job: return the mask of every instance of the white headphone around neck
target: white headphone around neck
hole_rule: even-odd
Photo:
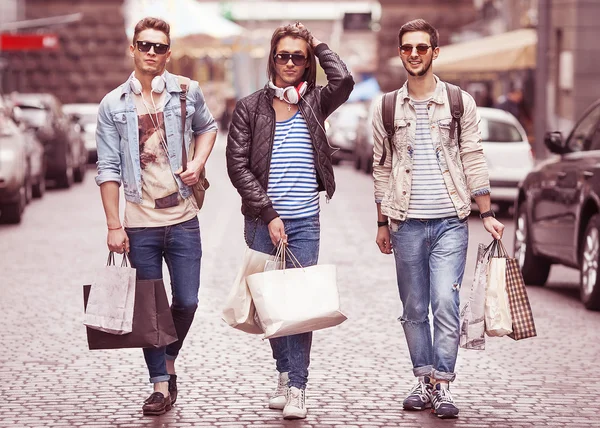
[[[306,81],[301,82],[298,86],[289,86],[285,88],[280,88],[278,87],[270,81],[268,83],[269,87],[275,90],[275,95],[281,100],[286,102],[290,104],[297,104],[301,98],[306,92],[308,85]]]
[[[159,94],[163,92],[166,86],[166,81],[163,75],[153,77],[151,84],[152,92]],[[132,92],[138,95],[142,94],[142,87],[141,82],[137,79],[133,73],[132,73],[130,81],[130,85]]]

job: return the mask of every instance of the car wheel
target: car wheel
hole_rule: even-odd
[[[371,174],[372,172],[372,167],[373,161],[372,157],[367,160],[367,161],[364,169],[367,174]]]
[[[600,310],[600,277],[598,273],[600,250],[600,215],[596,214],[588,222],[581,247],[581,251],[580,258],[581,262],[580,277],[580,292],[581,300],[587,309],[596,310]]]
[[[58,179],[57,184],[59,188],[69,188],[73,185],[74,179],[74,169],[72,156],[67,154],[66,164],[66,168]]]
[[[1,213],[0,216],[0,221],[4,223],[11,224],[17,224],[21,222],[23,213],[25,209],[27,203],[26,198],[26,190],[24,185],[20,190],[19,200],[15,203],[2,205],[0,208]]]
[[[361,156],[357,155],[355,161],[355,170],[360,171],[362,168],[362,163]]]
[[[45,192],[46,188],[46,185],[45,178],[44,174],[41,174],[38,178],[37,182],[33,185],[32,190],[32,196],[35,198],[41,198]]]
[[[80,166],[74,170],[74,181],[80,183],[84,180],[86,169],[86,168],[85,164],[80,164]]]
[[[514,240],[514,255],[517,260],[523,276],[524,281],[528,285],[544,285],[548,278],[551,265],[550,261],[540,256],[534,255],[529,234],[525,201],[520,206],[516,222]]]

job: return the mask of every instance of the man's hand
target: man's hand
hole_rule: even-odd
[[[485,217],[483,221],[484,228],[491,234],[494,239],[501,239],[502,237],[505,226],[494,217]]]
[[[382,254],[392,254],[392,245],[390,237],[390,232],[389,227],[378,227],[376,242]]]
[[[311,45],[313,48],[322,43],[321,41],[317,39],[311,34],[311,39],[310,37],[311,43]],[[298,22],[295,23],[296,27],[300,29],[304,29],[308,31],[309,31],[302,23]]]
[[[200,174],[205,165],[198,160],[192,160],[187,163],[187,169],[183,173],[181,168],[176,172],[180,177],[183,183],[189,186],[195,185],[199,180]]]
[[[287,236],[285,230],[284,224],[280,217],[276,217],[268,223],[268,228],[271,240],[274,246],[278,246],[281,240],[285,244],[287,244]]]
[[[130,249],[128,236],[122,227],[118,229],[108,231],[107,242],[108,247],[110,251],[120,254],[124,251],[128,253]]]

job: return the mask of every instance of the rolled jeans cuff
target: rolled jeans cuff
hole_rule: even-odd
[[[166,353],[165,356],[166,360],[172,361],[176,360],[177,356],[178,355],[170,355]]]
[[[162,375],[160,376],[152,377],[149,379],[150,383],[155,384],[153,383],[165,382],[169,381],[170,377],[169,375]]]
[[[428,365],[426,366],[425,366],[413,368],[413,373],[415,377],[428,376],[432,376],[433,371],[434,373],[433,367],[432,365]]]
[[[433,370],[431,376],[436,380],[440,380],[445,381],[452,382],[454,381],[456,377],[456,373],[443,372],[435,370]]]

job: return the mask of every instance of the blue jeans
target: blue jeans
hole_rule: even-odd
[[[200,264],[202,252],[198,217],[175,225],[160,227],[145,227],[125,228],[130,242],[130,258],[138,279],[162,279],[162,260],[165,259],[171,279],[172,297],[171,310],[178,338],[176,342],[160,348],[147,348],[143,350],[150,377],[150,383],[169,381],[169,376],[166,367],[166,359],[175,360],[192,323],[198,304],[198,295],[200,279]]]
[[[409,219],[404,222],[391,222],[391,240],[395,255],[398,288],[403,307],[403,314],[400,320],[403,326],[413,366],[413,372],[416,377],[426,375],[440,380],[453,381],[456,376],[454,372],[459,343],[459,292],[464,272],[468,243],[468,219],[460,220],[456,217],[442,219],[426,220]],[[430,302],[433,314],[433,341],[429,320],[429,310]]]
[[[310,362],[310,353],[312,341],[312,332],[270,339],[270,343],[278,372],[289,372],[289,385],[304,390],[308,381],[308,369]],[[302,266],[306,267],[316,265],[318,260],[320,240],[320,227],[319,214],[308,218],[283,220],[288,240],[288,247]],[[247,245],[254,250],[270,254],[275,254],[275,248],[271,241],[267,225],[259,219],[252,219],[246,218],[244,232]],[[288,258],[287,267],[292,268],[293,266]]]

